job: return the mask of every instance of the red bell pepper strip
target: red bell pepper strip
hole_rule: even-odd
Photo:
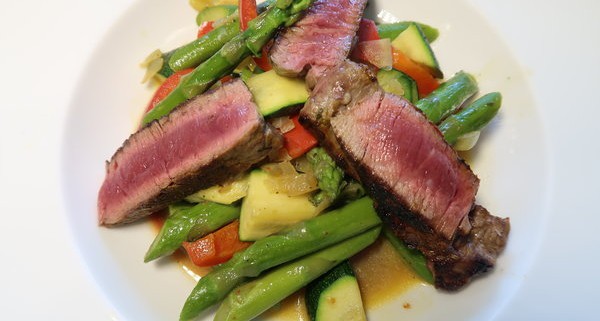
[[[360,22],[358,32],[357,30],[358,41],[356,42],[360,42],[374,40],[379,40],[380,38],[379,36],[377,27],[374,21],[369,19],[363,18]]]
[[[360,62],[365,62],[380,67],[381,57],[383,57],[382,52],[383,48],[371,45],[374,43],[381,43],[376,40],[380,40],[376,24],[372,20],[363,18],[361,19],[357,33],[358,40],[356,46],[351,50],[350,57],[354,60]]]
[[[214,29],[213,26],[213,21],[204,21],[199,27],[197,35],[197,38],[201,38],[202,37]]]
[[[234,79],[233,78],[231,75],[228,75],[224,76],[224,77],[220,79],[221,84],[223,84]]]
[[[228,261],[234,254],[248,247],[252,242],[244,242],[239,240],[239,220],[235,220],[214,232],[203,237],[193,242],[184,242],[183,246],[192,262],[196,265],[202,267],[207,266],[211,266]]]
[[[257,17],[257,9],[256,0],[239,0],[238,6],[239,10],[240,18],[240,27],[242,31],[246,30],[250,21]]]
[[[266,46],[262,48],[262,50],[261,57],[253,57],[253,59],[257,65],[259,67],[264,71],[268,71],[272,69],[272,67],[269,61],[268,56],[269,52],[267,46]]]
[[[256,0],[239,0],[238,6],[240,14],[240,27],[242,31],[247,30],[248,24],[252,19],[256,18],[258,14],[257,9]],[[272,67],[268,59],[268,49],[270,46],[269,44],[262,48],[261,57],[253,57],[253,59],[258,66],[264,71],[268,71],[272,69]]]
[[[300,124],[297,115],[291,117],[295,127],[291,130],[283,134],[284,140],[284,146],[291,158],[296,158],[304,154],[317,145],[317,139],[305,128]]]
[[[410,76],[416,82],[418,91],[420,97],[426,96],[438,87],[439,87],[439,82],[430,74],[428,70],[410,59],[406,55],[401,52],[397,50],[393,50],[393,68],[403,72]]]
[[[148,105],[145,112],[147,112],[152,109],[161,101],[171,93],[176,86],[180,83],[181,77],[189,73],[195,69],[190,68],[189,69],[185,69],[175,73],[168,77],[161,85],[157,90]]]
[[[389,39],[379,39],[375,40],[369,40],[357,43],[351,54],[351,58],[356,61],[368,63],[379,68],[391,67],[393,63],[392,48]]]

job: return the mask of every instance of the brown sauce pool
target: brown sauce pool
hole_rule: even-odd
[[[416,286],[425,283],[411,269],[395,251],[392,245],[385,238],[380,237],[376,242],[355,256],[350,260],[358,280],[364,305],[367,310],[380,306],[396,298]],[[304,291],[300,290],[284,300],[261,315],[261,319],[267,320],[302,321],[309,321],[304,302]],[[179,250],[173,256],[185,273],[196,281],[202,276],[210,272],[210,268],[196,267],[188,258],[184,251]],[[164,221],[164,215],[157,214],[152,216],[151,222],[156,231],[160,229]],[[410,308],[410,302],[404,302],[403,308]]]

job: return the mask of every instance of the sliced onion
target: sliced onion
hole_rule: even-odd
[[[466,151],[472,149],[476,144],[480,135],[480,131],[474,131],[469,133],[468,133],[461,136],[457,138],[457,140],[453,146],[454,149],[458,151]]]
[[[162,58],[162,52],[158,49],[156,49],[147,56],[140,64],[141,67],[146,67],[153,61],[159,58]]]
[[[161,69],[163,65],[164,61],[162,57],[159,58],[154,60],[149,63],[146,68],[146,72],[142,80],[142,83],[145,83],[154,77]]]
[[[356,51],[359,56],[364,60],[379,68],[391,68],[392,64],[393,64],[392,47],[390,39],[384,38],[385,39],[371,40],[360,42],[356,45]]]
[[[313,175],[298,173],[300,174],[294,175],[289,175],[277,177],[273,177],[265,182],[270,190],[275,193],[281,193],[290,196],[296,196],[305,194],[314,191],[318,189],[318,183],[316,179]]]
[[[273,163],[262,166],[262,169],[269,174],[269,178],[266,182],[267,186],[272,192],[285,194],[291,196],[296,196],[305,194],[314,191],[318,189],[318,182],[313,173],[298,173],[290,161],[284,161],[286,162]]]
[[[293,165],[288,161],[283,161],[285,162],[274,163],[270,163],[262,166],[262,169],[270,175],[275,177],[282,176],[296,175],[297,173]]]
[[[293,122],[289,116],[281,116],[283,117],[278,117],[271,119],[270,123],[276,128],[280,130],[282,134],[283,133],[289,132],[290,130],[294,129],[295,126]]]

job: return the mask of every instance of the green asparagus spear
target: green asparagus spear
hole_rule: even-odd
[[[398,70],[392,69],[388,70],[384,69],[380,69],[377,73],[377,81],[384,91],[406,98],[409,101],[414,104],[418,99],[418,91],[416,83],[411,77],[402,72]]]
[[[460,71],[441,85],[429,95],[419,100],[414,106],[422,110],[427,117],[432,123],[437,124],[444,119],[447,115],[451,114],[461,106],[464,102],[478,91],[478,87],[476,81],[473,76],[465,72]]]
[[[258,3],[257,4],[257,10],[258,14],[260,14],[267,10],[274,2],[275,4],[275,0],[265,0],[265,1]]]
[[[247,30],[225,43],[219,51],[202,63],[191,73],[183,77],[179,85],[163,100],[144,116],[142,123],[146,124],[167,114],[178,105],[191,98],[205,91],[219,79],[228,74],[245,58],[253,52],[259,52],[262,47],[274,34],[279,27],[295,16],[297,12],[308,8],[313,0],[293,0],[287,8],[283,9],[273,6],[268,9],[250,22]]]
[[[219,204],[211,202],[204,202],[193,205],[185,202],[181,202],[169,206],[169,215],[165,221],[161,229],[148,250],[143,261],[149,262],[162,256],[172,254],[185,241],[189,241],[203,236],[223,226],[239,217],[240,211],[239,207]]]
[[[345,184],[344,179],[344,173],[342,169],[337,166],[335,162],[327,153],[323,148],[317,147],[312,149],[307,153],[307,157],[313,169],[315,177],[317,178],[318,184],[320,191],[310,199],[316,206],[325,200],[331,203],[336,199],[342,190]]]
[[[192,72],[182,79],[181,83],[173,92],[178,92],[187,99],[191,98],[203,92],[222,77],[232,72],[241,61],[252,53],[251,49],[260,51],[260,48],[271,38],[278,27],[284,23],[289,16],[284,10],[272,7],[255,19],[250,22],[246,31],[238,35],[225,44],[217,53],[201,64]],[[164,107],[168,107],[167,114],[173,108],[183,101],[183,100],[173,106],[169,103]],[[156,110],[163,106],[161,101],[152,111]]]
[[[415,249],[409,248],[404,242],[397,238],[389,228],[384,228],[383,233],[393,246],[400,255],[409,265],[413,270],[415,272],[428,283],[433,284],[434,280],[433,276],[431,272],[427,266],[427,262],[425,258],[421,252]]]
[[[192,68],[197,66],[218,51],[223,45],[241,32],[239,26],[239,19],[237,15],[232,15],[227,22],[211,31],[204,36],[197,39],[183,46],[176,49],[168,61],[168,64],[173,70],[178,71],[188,68]]]
[[[216,268],[205,276],[201,278],[186,301],[180,316],[180,320],[189,320],[195,317],[207,308],[221,300],[235,287],[250,277],[255,277],[263,271],[334,244],[379,225],[381,221],[374,210],[372,202],[369,198],[365,197],[340,208],[295,225],[283,233],[270,236],[257,241],[245,250],[234,255],[232,259]]]
[[[381,24],[377,26],[380,38],[388,38],[391,40],[393,40],[413,22],[411,21],[403,21],[401,22],[385,24]],[[418,22],[414,22],[420,27],[423,32],[429,43],[431,43],[436,40],[439,35],[439,33],[437,29],[428,25]]]
[[[217,311],[214,321],[247,321],[251,320],[293,293],[328,271],[346,259],[357,253],[375,241],[381,231],[381,227],[375,227],[361,234],[277,268],[264,275],[250,282],[240,286],[229,294]]]
[[[228,16],[223,19],[219,26],[215,26],[215,29],[208,33],[204,36],[189,43],[173,50],[163,56],[166,62],[163,66],[163,69],[167,68],[171,70],[171,75],[175,71],[179,71],[188,68],[196,67],[215,53],[228,41],[241,32],[239,28],[239,14],[237,9]],[[197,17],[198,26],[204,19],[213,18],[207,16],[206,11],[213,11],[218,7],[222,7],[221,11],[230,11],[238,7],[234,5],[220,5],[222,6],[209,7],[200,12]],[[263,12],[272,4],[274,0],[267,0],[257,5],[257,9],[259,13]],[[170,75],[163,74],[161,69],[161,74],[166,77]]]
[[[366,192],[363,186],[358,182],[352,179],[345,180],[344,186],[341,191],[337,199],[345,201],[352,201],[360,198],[365,196]]]
[[[271,14],[265,14],[263,19],[254,19],[249,22],[245,42],[247,47],[253,55],[260,55],[262,47],[271,39],[278,27],[284,24],[291,16],[289,10],[281,9],[277,7],[271,9]],[[306,1],[304,0],[296,0],[299,1]]]
[[[500,93],[494,92],[485,95],[474,101],[470,104],[444,120],[438,127],[449,144],[453,145],[459,137],[465,134],[479,130],[492,120],[495,115],[497,114],[500,107],[502,98]]]
[[[187,237],[187,241],[194,241],[211,233],[239,218],[240,214],[240,207],[238,206],[227,205],[206,201],[197,204],[190,209],[190,211],[198,211],[199,214],[195,222],[189,230]]]

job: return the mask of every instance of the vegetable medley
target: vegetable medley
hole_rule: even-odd
[[[251,91],[262,115],[283,134],[285,150],[276,162],[256,167],[231,181],[199,191],[172,205],[161,229],[145,256],[146,262],[169,255],[182,247],[195,265],[213,267],[210,273],[202,277],[183,307],[180,320],[192,320],[209,307],[222,301],[214,320],[250,320],[300,288],[308,286],[306,293],[307,310],[313,320],[341,320],[350,315],[352,320],[366,320],[357,282],[348,259],[380,237],[386,237],[423,281],[434,282],[421,253],[408,247],[386,228],[380,236],[381,222],[361,185],[344,172],[319,144],[318,140],[298,121],[298,110],[310,95],[303,79],[280,76],[271,66],[268,58],[271,39],[280,25],[290,26],[312,2],[307,0],[267,1],[257,5],[255,0],[223,1],[191,0],[192,5],[199,10],[197,17],[198,30],[197,39],[167,52],[155,51],[142,63],[147,70],[146,80],[153,78],[161,83],[147,107],[143,123],[148,123],[165,115],[185,100],[235,78],[241,78]],[[360,23],[357,43],[349,56],[352,60],[370,65],[377,70],[377,81],[385,91],[405,98],[419,108],[431,122],[437,125],[447,142],[457,150],[468,150],[476,144],[479,131],[497,114],[501,102],[500,93],[490,93],[473,100],[478,89],[475,77],[461,71],[442,82],[443,73],[430,45],[439,35],[436,29],[425,24],[409,21],[381,25],[365,18]],[[339,298],[337,306],[331,304],[331,297]]]

